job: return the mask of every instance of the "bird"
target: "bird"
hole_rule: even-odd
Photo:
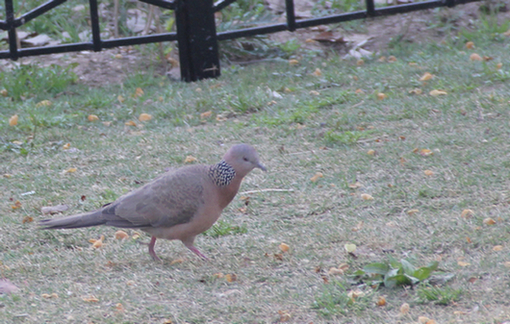
[[[210,228],[217,221],[225,207],[231,202],[238,192],[241,182],[246,175],[255,168],[267,171],[266,167],[259,161],[259,157],[255,149],[250,144],[235,144],[227,151],[221,161],[212,165],[191,165],[168,171],[146,184],[93,211],[57,218],[40,220],[39,225],[41,229],[70,229],[104,225],[120,228],[137,228],[151,235],[151,240],[148,246],[150,256],[156,261],[160,261],[154,250],[156,239],[180,240],[190,250],[198,256],[207,260],[207,256],[194,246],[195,237]]]

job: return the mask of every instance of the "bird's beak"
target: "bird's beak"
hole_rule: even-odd
[[[262,163],[258,162],[256,166],[257,168],[261,169],[261,170],[266,172],[267,170],[267,169]]]

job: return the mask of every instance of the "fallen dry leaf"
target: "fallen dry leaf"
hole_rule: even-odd
[[[479,54],[475,53],[474,53],[470,55],[470,60],[473,61],[481,61],[483,60],[481,56]]]
[[[427,176],[431,176],[435,174],[434,173],[432,170],[424,170],[424,174]]]
[[[414,89],[409,91],[410,94],[414,94],[419,95],[423,93],[423,91],[421,89],[417,88]]]
[[[212,275],[214,278],[218,278],[220,279],[224,277],[224,274],[220,272],[218,273],[216,273]]]
[[[503,250],[503,246],[501,245],[497,245],[493,247],[493,251],[497,251],[495,252],[501,251]]]
[[[321,93],[315,90],[311,90],[309,93],[310,95],[319,96],[320,94]]]
[[[356,182],[354,183],[348,184],[348,187],[352,189],[354,189],[361,188],[362,186],[360,182]]]
[[[115,306],[116,311],[119,312],[124,312],[125,310],[124,306],[120,303],[117,303]]]
[[[505,263],[504,261],[504,265],[506,268],[510,268],[510,261],[506,261]]]
[[[379,100],[383,100],[387,98],[388,96],[386,94],[382,93],[378,93],[377,95],[377,99]]]
[[[421,323],[425,324],[426,323],[429,321],[429,318],[424,316],[419,316],[418,318],[418,322]]]
[[[8,122],[9,124],[9,126],[16,126],[18,122],[18,115],[16,114],[10,117]]]
[[[344,249],[345,249],[347,253],[353,253],[355,252],[357,247],[356,245],[351,243],[348,243],[344,245]]]
[[[364,193],[359,196],[364,200],[372,200],[374,199],[373,196],[369,195],[371,194]]]
[[[279,246],[280,250],[283,252],[288,252],[290,249],[289,245],[286,245],[288,244],[282,242]]]
[[[92,114],[89,114],[87,118],[89,122],[92,122],[100,120],[98,119],[100,118],[96,115]]]
[[[466,41],[465,47],[468,49],[474,49],[475,47],[474,42],[470,41],[468,41],[467,43]]]
[[[40,295],[42,296],[40,297],[46,298],[44,299],[49,299],[58,298],[58,295],[55,293],[50,294],[44,293]]]
[[[126,124],[124,125],[129,126],[136,126],[136,123],[133,121],[128,121],[124,123]]]
[[[186,157],[184,161],[184,163],[193,163],[197,161],[197,158],[194,157],[190,155],[186,156]]]
[[[145,113],[141,113],[138,119],[142,122],[151,120],[152,119],[152,115]]]
[[[322,73],[320,69],[318,68],[316,68],[314,72],[311,74],[313,75],[317,77],[323,76],[322,75]]]
[[[342,275],[344,274],[344,270],[336,268],[337,267],[331,267],[328,272],[328,275]]]
[[[433,155],[433,152],[429,149],[421,149],[419,152],[420,155],[423,156],[429,156]]]
[[[175,259],[170,262],[170,265],[179,264],[183,263],[184,261],[184,259],[180,258],[176,259]]]
[[[503,35],[509,37],[510,35],[510,28],[509,30],[503,33]]]
[[[359,94],[364,94],[365,93],[362,89],[358,89],[354,91],[356,92],[354,93]]]
[[[447,95],[447,92],[446,91],[434,89],[435,90],[430,91],[429,94],[429,95],[437,97],[438,96],[443,95]]]
[[[299,64],[299,61],[295,59],[291,59],[287,62],[289,62],[289,65],[295,65]]]
[[[18,200],[16,200],[12,206],[11,204],[11,207],[13,210],[21,208],[22,205],[20,201]]]
[[[461,217],[464,218],[469,218],[473,216],[474,216],[474,211],[470,209],[464,209],[461,213]]]
[[[95,249],[102,247],[104,239],[105,238],[104,235],[101,235],[100,239],[98,240],[93,239],[89,239],[89,242],[92,243],[92,248],[97,248]]]
[[[503,65],[503,63],[499,62],[501,63],[497,63],[496,67],[497,69],[501,69]]]
[[[117,230],[119,231],[116,231],[114,235],[115,239],[120,240],[121,240],[129,238],[129,235],[125,232],[121,230]]]
[[[63,150],[67,150],[70,149],[71,145],[70,143],[67,143],[63,145],[62,148]]]
[[[425,72],[423,76],[418,80],[421,81],[427,81],[433,78],[433,75],[430,73],[429,72]]]
[[[470,263],[462,261],[458,261],[458,265],[464,267],[469,266],[470,264]]]
[[[8,95],[8,91],[6,89],[2,89],[1,91],[0,89],[0,95],[4,96],[2,97],[7,97]]]
[[[403,303],[400,308],[400,313],[404,315],[407,315],[405,314],[409,313],[410,307],[408,303]]]
[[[63,171],[65,172],[63,172],[64,174],[69,173],[74,173],[78,170],[76,169],[78,168],[72,167],[70,168],[69,168]]]
[[[358,59],[356,63],[357,66],[361,66],[365,64],[363,63],[365,63],[363,59]]]
[[[24,216],[22,220],[22,224],[33,222],[34,218],[33,220],[33,217],[29,216]]]
[[[52,206],[45,206],[41,208],[41,213],[44,215],[51,215],[61,213],[69,209],[69,206],[64,204],[60,204],[62,205]]]
[[[407,211],[407,213],[409,216],[413,216],[415,214],[419,212],[419,210],[417,209],[411,209]]]
[[[394,56],[392,55],[388,57],[387,62],[392,63],[397,61],[397,58]]]
[[[99,299],[94,296],[90,295],[92,296],[82,297],[82,299],[83,301],[88,302],[99,302]]]
[[[483,221],[484,224],[487,225],[492,225],[496,224],[496,221],[493,219],[489,217],[490,218],[485,218]]]
[[[289,312],[287,311],[283,311],[282,310],[278,311],[278,312],[280,316],[279,322],[286,322],[290,320],[291,318],[291,316]]]
[[[367,151],[367,154],[373,156],[376,154],[376,151],[372,149],[371,149]]]
[[[233,274],[229,274],[225,275],[226,281],[230,283],[236,281],[237,281],[237,275],[232,273]]]
[[[350,300],[353,300],[357,298],[365,296],[365,293],[360,290],[352,290],[347,293],[348,297],[352,299]]]
[[[376,303],[377,306],[385,306],[386,304],[386,300],[384,296],[379,296]]]
[[[121,103],[122,103],[126,100],[125,99],[122,95],[118,95],[117,100]]]
[[[316,172],[316,174],[310,178],[310,179],[311,182],[315,182],[319,180],[321,178],[323,178],[323,174],[320,172]]]
[[[51,101],[47,100],[43,100],[41,101],[36,104],[36,108],[43,107],[48,107],[52,105]]]
[[[138,89],[137,87],[133,96],[133,97],[137,98],[135,97],[139,97],[143,95],[144,93],[143,88],[142,90],[139,86]]]
[[[378,62],[382,62],[380,63],[386,62],[386,57],[385,56],[381,56],[378,60]]]
[[[200,114],[200,118],[203,119],[209,118],[212,114],[212,111],[208,111],[204,112]]]

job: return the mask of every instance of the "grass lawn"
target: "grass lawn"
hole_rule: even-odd
[[[510,233],[509,229],[510,177],[510,41],[497,26],[481,25],[479,29],[437,44],[411,45],[397,43],[391,50],[361,62],[343,60],[333,53],[296,53],[297,65],[284,60],[224,68],[222,77],[189,84],[169,81],[141,70],[123,82],[90,89],[77,83],[71,68],[27,66],[0,73],[5,96],[0,98],[0,274],[19,288],[16,293],[0,295],[0,323],[272,323],[283,321],[298,323],[427,323],[426,317],[438,323],[502,323],[510,320]],[[161,174],[166,168],[183,166],[188,155],[196,158],[198,163],[217,163],[229,146],[243,141],[256,147],[269,172],[253,171],[245,180],[240,193],[225,211],[217,227],[196,239],[196,246],[212,259],[203,262],[178,242],[159,240],[155,248],[163,263],[153,262],[142,242],[149,242],[149,235],[128,230],[129,240],[115,240],[116,228],[100,227],[75,230],[43,231],[36,229],[42,207],[63,204],[70,206],[65,215],[96,209]],[[388,263],[394,259],[420,267],[439,262],[432,276],[415,285],[389,287],[373,284],[368,277],[354,279],[352,275],[373,262]],[[95,249],[88,240],[105,236],[102,247]],[[152,119],[142,122],[138,120],[141,113],[151,114]],[[464,47],[467,40],[475,42],[474,50]],[[281,242],[289,246],[289,251],[281,251]],[[474,52],[483,60],[469,59]]]

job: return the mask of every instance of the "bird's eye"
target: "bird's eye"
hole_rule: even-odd
[[[244,157],[243,158],[244,161],[248,161],[248,158]]]

